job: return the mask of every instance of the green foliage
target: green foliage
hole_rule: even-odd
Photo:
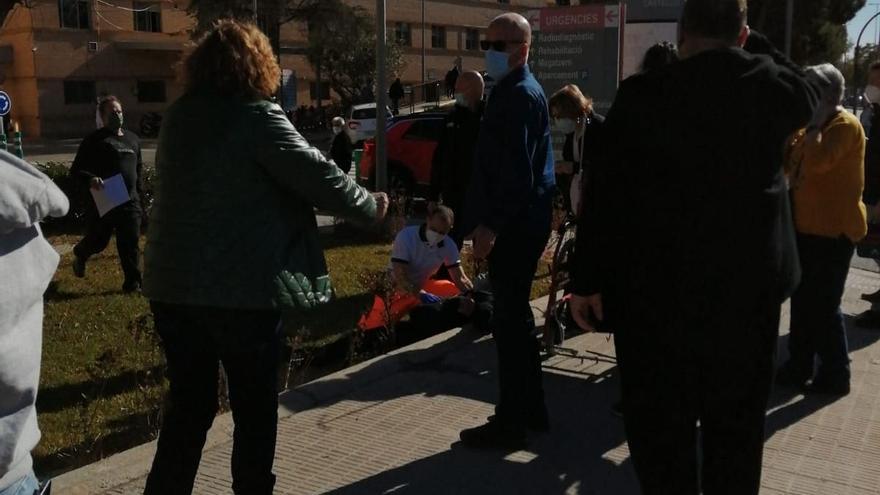
[[[348,5],[340,0],[323,0],[319,8],[313,9],[300,18],[304,21],[308,34],[307,58],[314,69],[320,70],[323,80],[329,81],[330,86],[340,98],[344,107],[356,102],[365,89],[372,90],[376,81],[375,64],[377,58],[375,21],[373,16],[363,8]],[[390,35],[386,44],[386,64],[389,78],[402,70],[404,65],[402,49]]]
[[[826,62],[836,63],[840,61],[847,49],[847,37],[845,23],[852,19],[865,4],[867,0],[795,0],[794,5],[794,19],[792,43],[792,59],[799,64],[814,64]],[[782,0],[749,0],[749,25],[767,36],[781,50],[785,44],[785,16],[786,2]]]
[[[880,46],[872,43],[868,43],[860,47],[857,60],[855,58],[849,59],[842,66],[842,72],[848,85],[853,88],[863,88],[866,84],[867,77],[869,68],[872,63],[880,61]]]

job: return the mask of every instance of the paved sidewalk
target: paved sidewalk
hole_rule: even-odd
[[[609,494],[622,495],[639,493],[620,421],[609,413],[608,407],[618,396],[614,361],[585,361],[557,356],[545,362],[545,386],[554,427],[551,434],[533,437],[529,449],[508,455],[472,452],[455,446],[460,429],[480,424],[491,412],[495,391],[493,340],[463,331],[452,331],[306,385],[283,395],[275,469],[278,478],[276,493],[404,494],[491,493]],[[763,494],[867,495],[880,493],[880,333],[849,328],[853,364],[853,394],[834,402],[783,393],[775,393],[768,421]],[[61,494],[141,494],[155,444],[148,444],[60,477],[55,488]],[[195,494],[231,494],[229,473],[231,421],[228,415],[218,418],[210,434],[198,476]],[[868,308],[857,296],[880,286],[880,275],[853,269],[849,280],[844,309],[849,315]],[[567,345],[613,355],[613,342],[597,334],[575,337]]]

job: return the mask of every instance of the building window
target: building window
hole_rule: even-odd
[[[321,100],[330,100],[330,87],[329,82],[323,81],[321,84]],[[317,100],[318,96],[317,92],[318,88],[316,82],[310,82],[310,100]]]
[[[64,81],[64,98],[65,104],[90,104],[94,105],[96,102],[96,88],[95,81],[72,80],[70,81]]]
[[[411,27],[409,23],[399,22],[395,24],[395,38],[398,44],[402,46],[411,46]]]
[[[161,6],[158,4],[153,4],[142,2],[133,2],[134,18],[134,26],[136,31],[153,32],[161,32]]]
[[[137,97],[139,103],[162,103],[166,101],[166,85],[165,81],[159,80],[153,80],[149,81],[137,81]]]
[[[476,29],[469,29],[471,28],[465,30],[465,50],[478,50],[479,46],[479,31]]]
[[[90,29],[89,4],[89,0],[59,0],[59,15],[62,28],[86,29]]]
[[[446,28],[443,26],[432,26],[431,30],[431,44],[432,48],[439,49],[446,49]]]

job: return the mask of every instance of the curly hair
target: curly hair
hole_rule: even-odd
[[[221,19],[199,39],[195,48],[184,61],[184,74],[187,91],[197,88],[212,88],[224,95],[247,97],[271,98],[280,86],[281,71],[269,40],[254,24],[228,19]]]

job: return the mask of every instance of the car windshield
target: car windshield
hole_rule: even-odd
[[[352,113],[351,119],[355,120],[376,119],[377,117],[376,111],[375,107],[366,107],[368,108],[354,109]],[[393,113],[387,108],[387,118],[393,118]]]
[[[352,117],[350,118],[359,120],[364,119],[376,119],[376,108],[364,108],[362,109],[357,109],[353,110]]]

